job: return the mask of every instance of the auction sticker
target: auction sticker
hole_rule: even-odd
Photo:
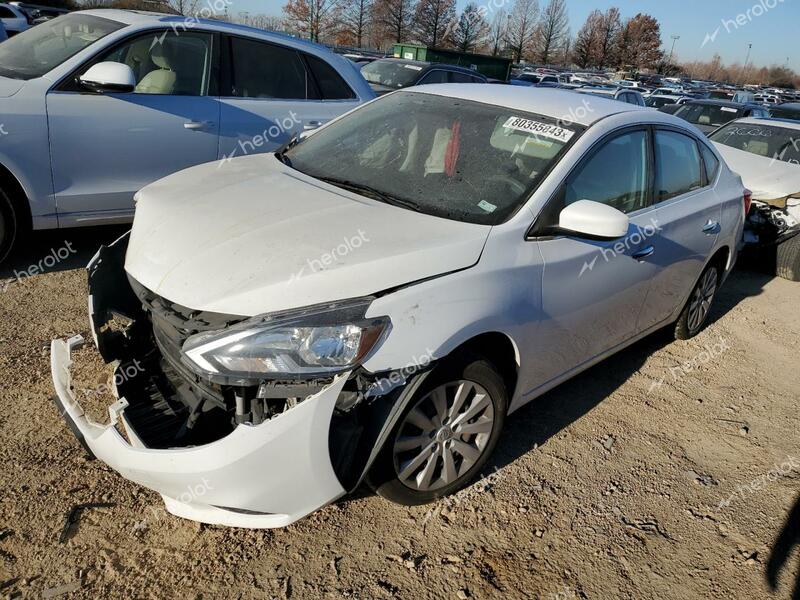
[[[512,116],[504,123],[503,127],[525,132],[537,136],[551,139],[565,143],[569,141],[573,136],[575,132],[564,128],[524,118]]]

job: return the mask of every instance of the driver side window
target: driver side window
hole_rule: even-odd
[[[212,58],[212,35],[194,32],[190,33],[166,31],[135,38],[117,47],[96,62],[116,62],[128,65],[133,72],[136,82],[134,93],[149,94],[196,96],[208,96]]]
[[[648,140],[646,131],[636,131],[620,135],[607,142],[567,180],[564,192],[565,206],[580,200],[590,200],[611,206],[625,213],[630,213],[647,206],[648,200],[649,164],[648,155]]]

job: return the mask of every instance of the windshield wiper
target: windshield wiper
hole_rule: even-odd
[[[419,212],[423,212],[422,206],[412,201],[397,197],[372,187],[347,180],[331,177],[317,177],[317,179],[344,189],[355,192],[379,201],[396,206],[410,209]]]

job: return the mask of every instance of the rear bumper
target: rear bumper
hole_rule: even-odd
[[[66,340],[54,340],[51,345],[51,371],[59,409],[78,439],[90,452],[124,477],[160,493],[163,497],[168,511],[179,516],[207,523],[244,527],[263,528],[285,526],[346,494],[332,467],[328,445],[329,431],[334,407],[349,374],[338,376],[330,385],[286,412],[257,426],[242,424],[222,439],[200,446],[171,449],[146,448],[124,415],[128,402],[123,397],[109,407],[110,423],[102,426],[87,417],[77,401],[71,385],[71,351],[83,344],[83,337],[77,336]],[[130,442],[123,437],[115,427],[123,426]]]

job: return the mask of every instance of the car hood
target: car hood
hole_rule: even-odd
[[[141,284],[166,299],[192,309],[247,316],[373,294],[394,287],[472,266],[478,261],[491,226],[464,223],[431,216],[365,198],[307,176],[282,164],[271,153],[211,163],[187,169],[151,184],[138,192],[135,218],[126,258],[126,272]]]
[[[24,85],[26,81],[0,76],[0,97],[10,97],[17,93]]]
[[[753,199],[767,202],[800,193],[800,165],[785,162],[768,157],[764,157],[718,143],[714,144],[722,155],[729,167],[740,175],[745,186],[753,192]]]

